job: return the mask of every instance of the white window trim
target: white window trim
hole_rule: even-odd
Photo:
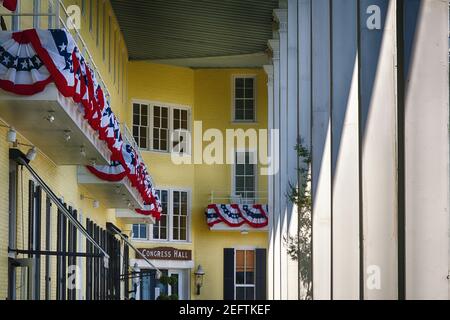
[[[237,286],[242,287],[253,287],[254,289],[254,301],[256,298],[256,247],[248,247],[242,246],[244,247],[235,247],[234,250],[234,300],[236,300],[236,290]],[[248,284],[250,285],[244,284],[237,284],[236,281],[236,251],[254,251],[255,265],[255,271],[254,269],[255,275],[254,284]]]
[[[257,95],[258,97],[257,90],[257,74],[233,74],[231,77],[231,98],[232,96],[231,103],[231,122],[237,124],[253,124],[257,123]],[[254,86],[253,90],[254,96],[254,116],[253,120],[237,120],[235,116],[235,87],[236,79],[238,78],[253,78],[254,80]]]
[[[248,152],[253,154],[254,159],[257,159],[258,153],[257,154],[257,149],[253,148],[234,148],[234,149],[230,151],[233,152],[232,156],[234,160],[233,161],[236,159],[236,153]],[[236,171],[236,164],[234,161],[232,165],[231,176],[231,194],[234,198],[236,195],[235,175]],[[255,197],[258,197],[258,161],[256,161],[255,166],[255,177],[254,181],[255,185]]]
[[[188,113],[188,132],[190,132],[192,138],[192,123],[193,119],[192,114],[192,108],[188,105],[168,103],[166,102],[145,100],[139,99],[131,99],[131,129],[133,126],[133,104],[144,104],[148,105],[148,117],[147,148],[139,148],[141,152],[150,152],[170,155],[172,150],[171,139],[171,135],[173,131],[173,109],[177,109],[186,110]],[[167,107],[169,112],[168,127],[169,132],[168,135],[168,151],[160,150],[153,150],[153,106]],[[192,152],[189,150],[184,154],[188,155]],[[192,140],[189,144],[192,145]]]
[[[134,242],[148,243],[169,244],[192,244],[192,209],[191,211],[192,203],[192,192],[190,188],[162,187],[156,189],[160,190],[164,190],[169,192],[169,198],[167,218],[167,227],[168,239],[153,239],[153,224],[146,224],[147,232],[147,238],[137,238],[131,237]],[[186,222],[187,230],[187,240],[174,240],[173,237],[173,194],[174,191],[187,192],[187,224]]]

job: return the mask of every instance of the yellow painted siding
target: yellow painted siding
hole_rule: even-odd
[[[110,94],[111,104],[120,121],[132,127],[132,101],[141,100],[188,106],[191,111],[191,128],[194,121],[202,121],[203,129],[216,128],[223,132],[227,129],[263,129],[267,128],[267,115],[266,76],[261,69],[194,69],[140,62],[128,62],[126,45],[108,1],[96,1],[86,0],[85,11],[82,15],[80,31],[101,75],[105,81]],[[190,189],[191,193],[192,224],[191,241],[187,243],[163,243],[177,248],[193,250],[194,265],[202,264],[206,273],[200,297],[195,295],[195,279],[191,271],[191,299],[223,299],[223,248],[245,246],[250,247],[267,248],[267,232],[252,232],[246,235],[234,231],[226,232],[210,231],[206,224],[204,212],[209,200],[210,191],[231,192],[231,165],[174,165],[169,154],[146,151],[141,152],[157,187],[165,187]],[[62,196],[67,203],[82,211],[84,221],[88,216],[104,228],[107,221],[113,222],[125,231],[129,231],[132,227],[123,225],[115,219],[114,211],[106,209],[103,204],[97,209],[93,209],[91,200],[80,200],[80,194],[90,195],[82,186],[77,185],[76,166],[57,166],[40,153],[31,164],[35,169],[58,195]],[[257,122],[250,124],[237,124],[232,122],[232,76],[237,74],[255,75],[257,80]],[[0,139],[0,298],[7,298],[8,190],[8,152],[9,146],[4,139]],[[110,45],[105,41],[105,60],[103,57],[103,2],[106,6],[106,20],[110,14],[113,33],[117,35],[115,55],[113,36]],[[26,240],[27,230],[21,230],[21,198],[19,198],[18,242],[20,246],[23,232]],[[258,191],[267,191],[267,177],[258,176]],[[137,247],[149,247],[162,245],[160,243],[138,242]],[[32,27],[31,18],[23,18],[21,26]],[[28,206],[26,193],[23,197],[25,217],[27,217]],[[64,5],[78,4],[81,8],[81,1],[67,0]],[[30,1],[22,9],[22,13],[31,11]],[[105,39],[109,40],[109,23],[106,23]],[[98,22],[97,19],[97,2],[102,5]],[[0,137],[5,137],[7,129],[0,127]],[[56,231],[56,213],[54,211],[52,227]],[[25,191],[28,184],[28,176],[24,170]],[[89,16],[93,16],[92,31],[89,27]],[[41,20],[41,24],[44,28],[45,20]],[[19,141],[24,141],[22,137],[18,136]],[[53,233],[54,240],[57,233]],[[97,36],[97,23],[99,32]]]
[[[105,42],[105,60],[103,60],[102,43],[102,24],[100,20],[100,40],[97,47],[96,42],[96,33],[89,31],[89,2],[98,3],[94,0],[86,0],[86,12],[82,15],[80,32],[95,62],[98,71],[104,79],[110,94],[111,106],[121,122],[125,120],[125,105],[128,105],[124,87],[127,72],[128,56],[126,46],[109,1],[99,0],[101,4],[105,3],[107,15],[111,15],[111,28],[116,30],[116,59],[114,59],[114,52],[111,53],[111,69],[108,64],[109,60],[108,41]],[[66,203],[81,212],[83,216],[83,224],[88,217],[104,229],[107,221],[112,222],[121,228],[123,227],[120,221],[115,221],[115,210],[107,209],[102,202],[99,208],[94,210],[91,199],[80,200],[80,194],[92,197],[84,188],[77,183],[77,166],[57,166],[39,151],[36,159],[32,162],[32,166],[57,195],[63,197]],[[8,262],[7,258],[8,234],[8,214],[9,146],[4,138],[8,129],[0,127],[0,189],[0,299],[7,299],[7,288]],[[25,193],[21,199],[19,189],[17,231],[18,247],[22,248],[22,239],[27,243],[27,230],[22,225],[22,199],[24,204],[24,220],[28,219],[28,181],[30,177],[25,168],[23,172],[23,180]],[[32,0],[21,0],[20,13],[33,13]],[[25,29],[34,27],[32,17],[20,17],[20,28]],[[52,226],[53,250],[57,249],[54,241],[56,237],[56,209],[54,208],[52,214]],[[73,4],[81,6],[81,0],[68,0],[63,2],[66,7]],[[56,259],[52,256],[52,279],[56,279]],[[47,1],[41,0],[41,8],[42,12],[47,12]],[[47,18],[41,17],[41,28],[47,28]],[[97,21],[95,11],[93,13],[94,32]],[[18,141],[28,143],[18,132]],[[55,283],[53,282],[52,298],[55,298]],[[107,22],[106,27],[106,39],[108,39],[109,25]],[[116,64],[116,76],[114,79],[114,64]],[[111,50],[113,50],[113,37],[111,37]],[[43,298],[44,290],[42,285],[41,292]],[[0,13],[5,11],[0,5]],[[5,21],[9,25],[10,17]],[[61,10],[61,17],[65,19],[63,14]],[[28,148],[22,148],[25,153]],[[96,4],[92,7],[96,11]],[[43,217],[46,211],[42,211]],[[45,270],[41,265],[41,271]]]
[[[147,62],[130,62],[129,67],[129,100],[127,111],[129,115],[127,124],[131,127],[132,101],[156,101],[169,104],[189,106],[191,110],[191,121],[202,121],[203,129],[216,128],[225,134],[225,129],[267,129],[267,96],[265,87],[267,79],[262,69],[204,69],[194,70],[186,68],[154,64]],[[249,247],[266,248],[268,243],[267,232],[252,232],[246,235],[233,231],[210,231],[206,223],[205,209],[208,204],[211,191],[231,192],[232,165],[208,165],[204,164],[180,165],[173,164],[168,153],[142,151],[144,157],[157,187],[187,188],[192,191],[191,215],[192,243],[181,244],[165,243],[163,244],[183,249],[193,249],[194,265],[202,264],[206,274],[200,296],[195,295],[195,278],[191,269],[191,299],[223,299],[223,248]],[[232,77],[239,74],[256,76],[257,123],[237,124],[232,122]],[[258,176],[258,190],[267,191],[267,177]],[[144,242],[140,241],[135,243],[139,247],[155,247],[161,244],[157,242]],[[196,141],[194,134],[192,139]],[[252,148],[256,146],[246,146]]]

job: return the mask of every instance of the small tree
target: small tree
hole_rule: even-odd
[[[169,277],[164,275],[160,277],[159,282],[163,284],[164,285],[168,286],[170,285],[172,289],[173,287],[177,285],[178,281],[177,277],[173,275]],[[178,300],[179,298],[177,294],[171,294],[170,296],[166,294],[162,293],[164,294],[160,294],[157,300]]]
[[[298,274],[301,287],[304,288],[304,293],[300,297],[301,299],[312,300],[312,250],[311,241],[312,219],[311,176],[311,155],[309,150],[301,144],[297,144],[295,148],[300,161],[300,165],[298,169],[298,186],[290,184],[289,188],[288,197],[291,202],[297,206],[298,210],[298,228],[296,236],[289,236],[287,240],[287,245],[288,253],[293,260],[298,261]]]

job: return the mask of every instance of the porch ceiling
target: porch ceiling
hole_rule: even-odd
[[[130,60],[162,60],[169,64],[171,59],[176,59],[177,62],[189,66],[192,58],[219,57],[246,55],[264,52],[267,46],[267,40],[272,38],[272,10],[278,7],[278,0],[169,0],[133,0],[111,0],[128,48]],[[220,59],[215,63],[220,65]]]

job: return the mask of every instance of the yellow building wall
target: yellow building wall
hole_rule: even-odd
[[[216,128],[223,132],[227,129],[267,129],[267,103],[266,76],[263,70],[259,69],[200,69],[195,71],[195,120],[201,120],[203,129]],[[251,232],[246,235],[236,231],[210,231],[207,225],[204,213],[206,207],[209,203],[211,191],[222,194],[227,193],[231,195],[232,165],[204,165],[195,165],[195,182],[196,190],[193,202],[193,221],[195,248],[194,257],[196,266],[200,263],[205,270],[204,285],[199,296],[195,295],[195,285],[191,286],[192,290],[191,295],[193,299],[223,299],[223,248],[237,248],[241,247],[258,248],[267,248],[268,242],[268,232]],[[231,78],[235,75],[256,75],[256,123],[243,124],[232,122],[232,95],[233,83]],[[267,177],[259,175],[257,179],[257,191],[267,191]],[[255,148],[254,144],[244,146],[234,144],[236,148]]]
[[[96,5],[97,1],[93,0],[86,0],[86,12],[82,13],[80,32],[95,63],[97,70],[104,80],[110,95],[111,106],[121,122],[126,117],[125,110],[127,103],[126,79],[128,58],[125,42],[113,12],[109,1],[98,1],[102,6],[106,5],[106,16],[111,15],[111,29],[116,31],[116,59],[114,59],[114,42],[111,36],[111,46],[108,45],[109,33],[109,23],[106,23],[105,40],[105,59],[103,59],[102,35],[102,26],[103,12],[100,16],[99,37],[99,44],[96,43]],[[65,202],[83,214],[83,224],[88,217],[104,229],[107,221],[114,222],[120,229],[125,226],[115,218],[115,211],[106,207],[104,203],[100,203],[100,208],[94,209],[91,199],[80,200],[80,194],[92,197],[82,186],[77,184],[77,166],[57,166],[43,154],[39,151],[37,157],[31,164],[34,169],[44,180],[57,195],[63,197]],[[8,277],[8,216],[9,148],[11,147],[4,138],[9,129],[0,127],[0,177],[0,299],[7,299]],[[30,177],[26,169],[23,172],[23,183],[24,191],[23,200],[18,192],[17,239],[18,248],[22,248],[22,240],[27,244],[27,238],[28,230],[22,226],[22,200],[24,204],[24,221],[28,220],[28,181]],[[33,13],[32,0],[20,0],[20,13]],[[56,223],[57,219],[55,206],[53,206],[52,217],[52,228],[53,250],[56,250]],[[21,16],[20,21],[20,29],[26,29],[34,27],[32,17]],[[91,1],[93,2],[93,30],[89,31],[89,10]],[[66,7],[75,4],[81,7],[81,0],[67,0],[63,2]],[[41,17],[40,27],[47,29],[48,22],[46,17]],[[47,12],[48,6],[47,1],[41,0],[41,12]],[[32,143],[21,136],[18,131],[18,141],[26,143]],[[52,271],[56,272],[56,259],[52,256]],[[61,8],[59,13],[64,22],[66,17]],[[55,298],[55,282],[53,281],[53,289],[52,298]],[[9,27],[10,17],[6,17],[6,22]],[[5,12],[4,8],[0,5],[0,13]],[[29,148],[25,147],[21,150],[26,153]],[[116,64],[116,74],[114,77],[114,64]],[[111,55],[111,67],[109,67],[109,59]],[[41,288],[43,297],[44,291],[43,284]],[[51,279],[56,279],[55,273]],[[42,211],[43,217],[46,211]],[[42,264],[41,270],[45,270]],[[0,124],[5,125],[1,120]]]
[[[191,110],[191,129],[195,121],[202,121],[203,130],[210,128],[218,129],[225,135],[225,129],[267,129],[267,98],[265,85],[267,80],[264,72],[260,69],[195,69],[155,64],[148,62],[129,62],[128,124],[132,126],[132,101],[160,102],[171,104],[189,106]],[[187,243],[136,241],[135,245],[141,248],[165,245],[181,249],[192,249],[195,268],[201,263],[206,273],[200,295],[196,296],[194,270],[191,270],[191,299],[223,299],[223,248],[237,248],[241,247],[260,248],[267,248],[268,239],[267,232],[251,232],[245,235],[235,231],[210,231],[206,223],[205,210],[209,203],[211,191],[231,193],[232,166],[224,164],[213,165],[201,164],[174,165],[171,161],[170,154],[150,151],[141,151],[153,177],[156,187],[189,188],[192,193],[191,213],[192,241]],[[256,75],[257,122],[248,124],[232,123],[232,75]],[[267,191],[267,179],[263,176],[258,176],[258,190]],[[193,143],[197,143],[199,137],[192,132]],[[251,149],[257,146],[246,145]]]
[[[109,23],[105,23],[105,54],[103,54],[103,6],[97,20],[97,0],[86,0],[85,12],[82,13],[80,32],[109,91],[112,108],[121,122],[126,123],[131,129],[132,99],[162,102],[190,106],[192,126],[194,121],[202,121],[203,129],[216,128],[223,132],[226,128],[259,129],[267,128],[267,113],[266,80],[264,72],[260,69],[194,69],[154,64],[147,62],[128,62],[128,55],[125,42],[109,2],[98,1],[102,5],[106,5],[106,17],[111,16],[113,34],[117,35],[116,42],[116,54],[114,54],[114,40],[109,44]],[[200,297],[195,295],[195,279],[191,272],[191,299],[223,299],[223,248],[243,246],[265,248],[268,242],[266,232],[252,232],[246,235],[236,232],[226,232],[210,231],[206,224],[204,212],[208,203],[211,191],[231,192],[231,165],[173,165],[169,154],[143,151],[142,154],[157,187],[187,188],[191,189],[192,205],[192,222],[191,243],[166,244],[177,248],[193,250],[195,266],[202,264],[206,273]],[[32,165],[56,193],[64,198],[67,203],[82,211],[84,221],[88,216],[104,228],[106,221],[111,221],[124,230],[130,230],[131,226],[125,226],[115,219],[113,210],[106,209],[102,203],[98,209],[93,209],[91,200],[80,200],[80,193],[90,197],[88,192],[78,185],[75,166],[57,166],[39,152]],[[232,113],[231,104],[232,78],[233,74],[251,74],[257,76],[257,122],[250,124],[234,124],[231,118]],[[0,284],[0,297],[6,298],[7,294],[8,192],[8,145],[4,139],[0,139],[0,213]],[[258,181],[258,190],[267,191],[267,178],[259,176]],[[21,28],[33,27],[30,18],[23,18]],[[22,12],[30,12],[30,1],[22,1]],[[75,4],[81,6],[81,0],[66,0],[65,5]],[[19,245],[24,232],[26,242],[27,230],[18,230]],[[139,243],[139,247],[162,245],[159,243]],[[92,31],[89,27],[91,1],[93,1],[92,12]],[[8,129],[0,127],[0,136],[5,136]],[[25,217],[27,210],[26,193],[24,199]],[[24,182],[26,187],[28,178],[24,170]],[[45,29],[45,18],[41,18],[41,24]],[[99,33],[97,42],[97,22],[99,26]],[[18,227],[22,223],[19,216]],[[18,139],[26,143],[19,135]],[[57,223],[55,214],[53,223]]]

